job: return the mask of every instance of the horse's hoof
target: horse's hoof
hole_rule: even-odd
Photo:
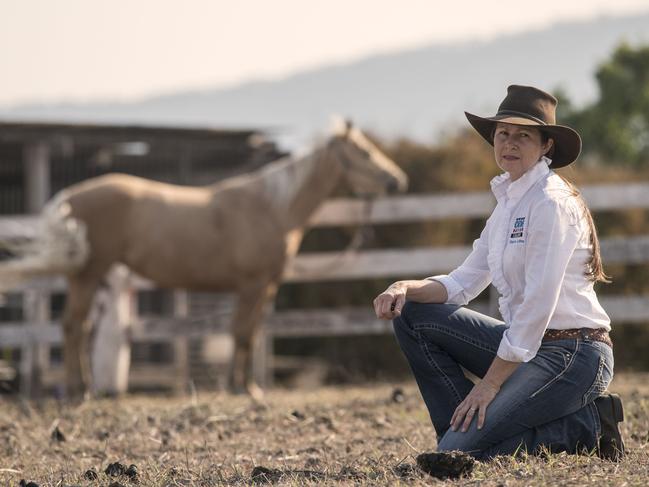
[[[265,393],[264,392],[257,384],[252,383],[247,385],[247,391],[248,393],[254,401],[259,403],[264,402]]]
[[[67,387],[64,393],[62,398],[64,403],[73,406],[77,406],[82,404],[91,398],[89,392],[82,388],[72,387]]]
[[[248,394],[248,392],[247,388],[242,385],[240,385],[236,382],[230,381],[227,387],[228,392],[235,395],[239,395]]]

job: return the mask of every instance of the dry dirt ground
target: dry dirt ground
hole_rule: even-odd
[[[255,485],[267,481],[282,485],[429,485],[442,482],[418,470],[414,459],[418,453],[435,450],[434,433],[414,383],[405,383],[288,391],[277,389],[268,393],[265,405],[254,404],[248,398],[219,393],[201,393],[192,397],[131,396],[115,400],[92,400],[75,407],[64,406],[53,401],[41,405],[22,403],[14,399],[0,399],[0,485],[29,485],[30,480],[41,486],[82,485],[86,486],[133,485],[203,486],[208,485]],[[504,457],[476,465],[471,476],[460,480],[446,481],[446,485],[534,486],[557,485],[649,485],[649,375],[618,375],[610,388],[624,397],[627,418],[623,430],[629,452],[625,459],[617,464],[586,456],[550,455],[546,457]]]

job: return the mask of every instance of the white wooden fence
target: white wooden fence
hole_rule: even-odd
[[[300,254],[285,271],[285,282],[342,281],[373,278],[416,278],[449,271],[461,263],[470,250],[470,245],[452,247],[367,250],[356,252],[324,252]],[[447,218],[477,218],[489,216],[495,203],[492,195],[487,192],[434,195],[416,195],[388,198],[374,202],[368,216],[364,202],[347,199],[329,200],[314,216],[310,225],[322,227],[367,224],[406,223],[441,220]],[[25,295],[25,323],[0,323],[0,347],[19,347],[23,350],[20,370],[27,393],[31,393],[42,371],[47,368],[47,346],[61,343],[60,325],[50,322],[44,303],[48,293],[65,289],[61,277],[35,280],[23,288]],[[321,310],[275,312],[268,316],[266,326],[266,346],[260,349],[259,362],[260,375],[266,374],[272,355],[272,338],[277,337],[294,337],[386,333],[391,330],[391,322],[375,319],[370,303],[365,307]],[[172,378],[179,388],[184,388],[187,372],[187,338],[225,333],[229,324],[229,313],[225,312],[201,316],[187,316],[186,294],[179,290],[176,294],[176,313],[173,317],[148,319],[123,309],[118,315],[130,321],[130,338],[139,341],[165,340],[173,342],[176,358],[173,371],[158,369],[157,380]],[[583,187],[584,195],[592,211],[612,211],[636,208],[649,209],[649,183],[596,185]],[[601,238],[602,257],[605,264],[636,264],[649,262],[649,235]],[[601,296],[600,301],[615,323],[649,321],[649,296]],[[16,228],[30,228],[34,223],[34,217],[0,218],[0,237],[15,232]],[[151,283],[135,277],[126,291],[151,288]],[[479,303],[474,308],[488,311],[490,306]],[[145,373],[146,380],[156,380]]]

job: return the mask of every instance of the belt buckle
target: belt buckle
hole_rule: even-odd
[[[593,336],[595,331],[594,329],[584,328],[580,328],[580,335],[582,339],[587,340],[593,340]]]

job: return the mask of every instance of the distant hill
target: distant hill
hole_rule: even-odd
[[[421,140],[433,140],[445,130],[453,130],[463,122],[463,110],[491,115],[509,83],[533,84],[548,90],[561,86],[576,104],[584,103],[596,97],[596,86],[593,74],[598,64],[609,57],[615,47],[624,40],[632,44],[649,43],[649,10],[645,13],[619,17],[604,17],[587,22],[561,23],[547,29],[499,37],[494,40],[437,44],[391,54],[373,56],[350,64],[325,67],[296,74],[281,80],[245,83],[235,88],[180,92],[129,103],[113,103],[29,105],[0,109],[0,118],[101,122],[214,126],[225,127],[264,127],[276,130],[280,138],[292,146],[302,143],[327,126],[329,115],[336,112],[351,117],[359,124],[387,137],[405,135]]]

